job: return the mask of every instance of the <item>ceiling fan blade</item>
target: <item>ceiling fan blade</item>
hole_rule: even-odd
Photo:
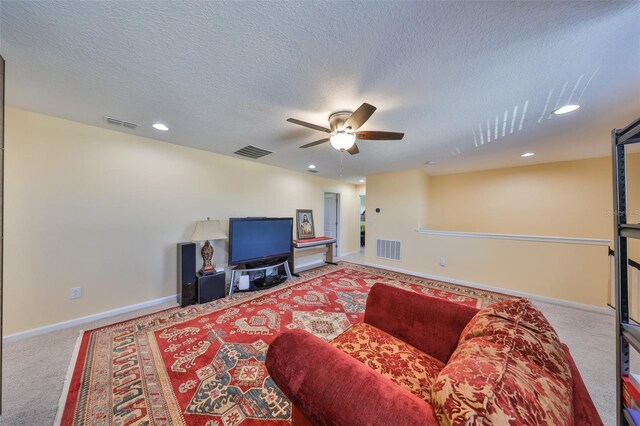
[[[349,152],[349,154],[354,155],[359,153],[359,149],[357,145],[357,144],[354,143],[352,147],[348,149],[347,148],[347,152]]]
[[[360,140],[400,140],[404,138],[404,133],[389,132],[381,131],[362,131],[360,132],[356,132],[357,138]]]
[[[311,147],[324,143],[328,142],[331,139],[327,138],[325,138],[303,145],[304,146],[300,146],[300,148],[307,148]]]
[[[356,130],[362,126],[371,116],[376,110],[376,107],[366,103],[363,103],[345,122],[344,127],[351,127],[352,130]]]
[[[327,128],[310,123],[299,120],[292,118],[288,118],[287,121],[298,125],[316,130],[321,131],[328,133],[331,133],[331,130]]]

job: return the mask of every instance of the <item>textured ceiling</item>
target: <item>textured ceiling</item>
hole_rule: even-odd
[[[321,175],[355,182],[369,174],[418,167],[436,174],[608,155],[611,128],[621,126],[640,115],[640,4],[636,2],[279,2],[180,2],[159,1],[129,2],[0,1],[0,52],[7,61],[7,105],[109,128],[102,120],[105,115],[137,123],[138,129],[122,131],[229,155],[248,143],[274,152],[256,161],[303,171],[309,163],[317,164]],[[303,150],[297,146],[322,138],[324,134],[285,122],[288,116],[326,126],[330,112],[356,109],[364,101],[379,108],[361,130],[405,131],[404,141],[361,141],[359,156],[341,155],[327,144]],[[578,102],[584,107],[570,115],[549,117],[550,110],[569,101]],[[167,124],[171,131],[163,133],[149,127],[156,120]],[[536,151],[536,157],[519,158],[524,151]],[[430,159],[437,164],[423,166]]]

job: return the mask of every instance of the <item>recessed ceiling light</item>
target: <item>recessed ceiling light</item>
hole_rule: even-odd
[[[521,153],[521,157],[530,157],[535,155],[535,153],[531,152],[527,152],[522,154]]]
[[[308,167],[308,169],[316,169],[316,165],[312,164],[309,164]]]
[[[580,108],[580,105],[574,104],[570,104],[561,107],[553,111],[553,114],[558,115],[569,113],[574,111]]]
[[[365,180],[364,179],[360,179],[359,182],[360,183],[365,183]]]
[[[164,131],[168,131],[169,129],[165,124],[161,123],[155,123],[151,126],[157,130]]]

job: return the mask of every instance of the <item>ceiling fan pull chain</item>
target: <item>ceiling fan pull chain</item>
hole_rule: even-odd
[[[340,158],[339,163],[340,177],[344,176],[343,175],[343,164],[344,150],[341,150],[339,158]]]

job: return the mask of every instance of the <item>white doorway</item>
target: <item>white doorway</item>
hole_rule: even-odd
[[[335,256],[340,256],[340,246],[339,229],[340,225],[339,202],[339,194],[326,192],[324,194],[324,235],[328,237],[335,238],[337,242],[334,245],[334,252]]]

